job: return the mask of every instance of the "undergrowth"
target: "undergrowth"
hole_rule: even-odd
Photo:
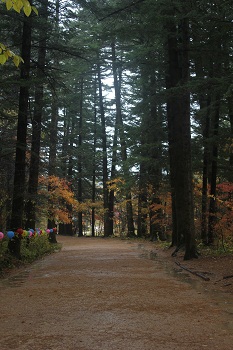
[[[226,242],[223,244],[214,244],[209,246],[202,243],[199,243],[198,246],[198,250],[199,250],[201,255],[206,256],[213,256],[213,257],[225,255],[232,255],[233,253],[233,243],[231,242]]]
[[[37,236],[30,239],[22,239],[21,244],[21,259],[16,259],[13,255],[9,253],[8,249],[8,245],[9,239],[7,238],[3,239],[0,243],[0,276],[2,276],[10,269],[31,263],[34,261],[39,259],[46,255],[60,250],[61,246],[59,243],[53,244],[50,243],[47,236]]]
[[[225,255],[233,255],[233,239],[229,239],[224,241],[216,240],[214,244],[210,245],[206,245],[204,244],[199,240],[197,240],[197,250],[201,257],[202,256],[211,256],[213,257]],[[174,247],[175,250],[176,246],[172,247],[170,241],[163,241],[157,240],[156,243],[159,247],[163,249],[167,249],[171,248],[171,252]],[[184,251],[184,246],[180,249]]]

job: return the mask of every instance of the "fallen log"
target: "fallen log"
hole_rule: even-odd
[[[211,278],[207,277],[204,275],[198,272],[194,271],[193,271],[182,265],[178,262],[175,262],[178,266],[192,274],[197,276],[201,278],[206,281],[209,281],[210,279]]]

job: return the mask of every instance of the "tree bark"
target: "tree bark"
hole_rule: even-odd
[[[49,166],[48,173],[49,177],[52,176],[56,176],[56,165],[57,143],[57,134],[58,112],[58,104],[57,97],[53,91],[52,96],[52,104],[51,121],[49,129],[50,130],[50,134],[49,155]],[[51,208],[52,202],[51,204],[49,200],[48,207],[48,221],[47,225],[49,229],[50,229],[54,228],[56,224],[54,216],[52,206]],[[48,191],[50,191],[50,186],[48,186]]]
[[[115,180],[117,174],[116,173],[117,153],[117,138],[118,132],[117,128],[117,124],[115,121],[115,126],[113,139],[112,156],[111,176],[111,180],[114,181],[114,178]],[[109,191],[109,231],[110,235],[113,235],[114,233],[114,204],[115,192],[113,188],[112,187]]]
[[[139,178],[139,184],[138,205],[138,224],[137,233],[138,237],[145,237],[147,234],[147,207],[147,192],[145,186],[145,170],[146,172],[144,161],[142,160],[140,165]],[[143,143],[141,143],[141,144],[143,148]]]
[[[51,118],[51,122],[49,128],[49,135],[50,139],[49,148],[49,163],[48,176],[56,176],[57,171],[56,166],[57,168],[57,159],[58,127],[58,99],[56,91],[56,84],[52,91],[52,95]],[[47,225],[50,230],[56,226],[56,222],[53,213],[52,209],[49,201],[48,206],[48,221]],[[56,34],[58,31],[60,12],[60,5],[59,0],[56,0],[56,10],[55,29]],[[59,63],[58,57],[56,55],[54,58],[54,63],[55,67],[58,67]],[[56,237],[55,236],[51,238],[55,241]],[[50,187],[48,187],[48,191],[50,191]]]
[[[217,94],[211,109],[213,108],[212,120],[213,124],[212,135],[212,152],[211,156],[212,160],[211,164],[210,187],[210,191],[209,214],[208,231],[207,240],[207,244],[213,244],[214,240],[214,235],[215,225],[217,221],[216,213],[217,211],[216,195],[217,177],[217,173],[218,151],[218,143],[217,141],[219,125],[220,107],[220,96]]]
[[[101,72],[100,65],[98,62],[97,66],[98,78],[99,101],[100,114],[101,122],[101,128],[102,150],[103,154],[102,158],[103,180],[103,193],[104,215],[104,236],[108,236],[111,234],[109,226],[110,226],[109,209],[108,194],[109,196],[108,186],[107,181],[108,181],[107,152],[107,137],[106,132],[105,117],[103,99],[102,89],[102,85]]]
[[[127,149],[125,137],[124,132],[124,126],[122,117],[121,106],[121,89],[120,91],[121,83],[121,74],[118,74],[116,64],[116,59],[115,44],[113,41],[112,45],[112,64],[114,83],[114,87],[116,107],[116,121],[118,128],[120,140],[121,148],[121,154],[123,165],[123,170],[125,178],[129,180],[129,170],[127,164]],[[135,234],[133,216],[133,211],[131,193],[130,189],[126,187],[126,206],[127,224],[128,236],[134,236]]]
[[[199,101],[200,111],[200,124],[202,125],[203,151],[203,156],[202,179],[202,193],[201,216],[201,235],[202,241],[205,245],[207,243],[208,225],[208,202],[209,204],[208,195],[208,182],[210,162],[210,151],[209,147],[210,127],[210,102],[211,104],[210,96],[210,92],[208,88],[206,92],[204,86],[199,88],[200,92],[198,97]],[[197,52],[197,56],[195,58],[195,72],[198,79],[204,81],[203,58],[201,57],[199,52]],[[193,32],[194,44],[199,45],[199,42],[195,34],[198,29],[194,25]]]
[[[229,96],[228,103],[228,110],[230,125],[230,137],[232,141],[233,139],[233,93],[230,98]],[[229,160],[229,168],[228,181],[233,182],[233,158],[232,145],[230,146],[231,150]]]
[[[15,166],[14,176],[13,195],[12,203],[11,226],[12,230],[23,227],[24,219],[23,221],[25,193],[26,171],[26,159],[27,137],[27,122],[28,114],[29,92],[30,68],[31,50],[32,16],[28,17],[24,16],[22,39],[22,47],[21,56],[24,60],[24,64],[21,64],[20,71],[20,82],[19,103],[16,147]],[[8,248],[11,253],[18,258],[20,258],[20,238],[16,236],[11,240],[9,241]]]
[[[83,173],[83,158],[82,154],[83,152],[82,148],[83,138],[83,87],[84,83],[83,78],[81,78],[80,85],[80,102],[79,121],[79,125],[78,146],[78,151],[79,149],[78,158],[78,200],[81,204],[83,200],[83,183],[82,179]],[[83,212],[79,210],[78,215],[78,236],[83,236]]]
[[[28,195],[28,199],[26,205],[26,228],[31,228],[35,230],[36,220],[36,206],[38,186],[40,156],[41,127],[43,109],[44,79],[45,75],[44,68],[45,70],[46,48],[47,29],[48,13],[48,0],[47,0],[42,3],[41,10],[41,15],[43,15],[44,24],[42,29],[40,31],[39,47],[38,52],[37,81],[35,92],[35,100],[34,113],[32,121],[32,137],[31,152],[29,172]]]
[[[95,203],[96,199],[96,154],[97,132],[97,109],[96,102],[97,96],[96,92],[97,84],[97,80],[95,77],[94,96],[94,133],[93,148],[93,152],[92,171],[92,202],[93,204]],[[93,205],[92,209],[91,210],[91,234],[93,238],[95,235],[95,206]]]
[[[167,45],[168,55],[168,69],[166,82],[167,90],[167,111],[169,135],[169,141],[171,181],[175,211],[176,219],[176,232],[178,245],[184,240],[185,252],[184,259],[197,258],[195,239],[194,222],[193,191],[192,184],[191,149],[190,112],[190,98],[187,84],[189,77],[189,69],[188,46],[189,42],[188,33],[189,24],[188,19],[185,17],[180,21],[179,28],[176,28],[171,17],[170,24],[168,21],[166,30],[168,31]],[[177,31],[178,29],[179,44],[177,38]]]

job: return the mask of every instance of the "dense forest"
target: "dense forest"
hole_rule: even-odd
[[[197,242],[207,245],[232,242],[233,143],[233,3],[229,0],[208,1],[204,0],[46,0],[30,2],[36,8],[30,12],[10,9],[9,2],[0,4],[0,97],[1,101],[0,116],[0,231],[57,227],[60,234],[75,235],[145,237],[152,239],[169,240],[174,247],[185,246],[185,260],[197,257]],[[11,53],[5,59],[6,50]]]

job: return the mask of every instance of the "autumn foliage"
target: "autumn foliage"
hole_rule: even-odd
[[[32,11],[37,14],[38,14],[38,12],[35,6],[31,6],[29,1],[27,0],[2,0],[6,5],[7,10],[11,10],[12,9],[18,13],[22,12],[21,11],[21,9],[27,18],[32,12]],[[4,64],[10,59],[12,59],[16,67],[18,67],[21,62],[24,62],[22,58],[18,55],[17,55],[4,44],[0,42],[0,64]]]
[[[214,199],[216,202],[216,211],[213,215],[215,216],[214,237],[217,245],[221,242],[228,242],[232,241],[233,236],[232,232],[233,212],[233,183],[229,182],[222,182],[217,185],[217,193]],[[201,181],[195,183],[194,189],[195,207],[195,222],[196,226],[197,238],[199,238],[199,234],[201,230],[201,204],[202,196],[201,189],[202,185]],[[208,202],[212,196],[208,194]],[[207,222],[209,214],[207,210]]]
[[[218,220],[215,229],[216,233],[218,237],[227,239],[232,241],[233,239],[232,229],[233,217],[233,183],[225,182],[224,183],[218,184],[217,188],[218,192],[218,197],[216,198],[217,202],[218,211],[217,212],[217,218]]]
[[[71,189],[71,184],[66,180],[62,178],[55,176],[41,176],[39,179],[40,188],[39,191],[39,195],[41,199],[39,206],[40,213],[45,216],[56,221],[56,222],[69,223],[72,221],[72,211],[76,211],[80,209],[80,206],[77,200],[75,199],[73,191]]]

